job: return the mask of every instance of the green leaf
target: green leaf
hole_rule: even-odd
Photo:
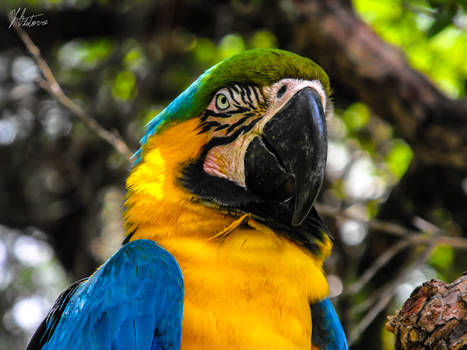
[[[465,52],[467,52],[467,32],[457,27],[452,24],[452,17],[454,13],[460,20],[466,16],[465,11],[461,7],[467,4],[467,0],[458,1],[452,0],[416,0],[395,2],[394,0],[380,0],[376,1],[360,0],[352,0],[355,8],[360,16],[371,25],[382,38],[399,47],[404,51],[411,65],[420,70],[433,80],[443,91],[453,98],[465,96],[466,90],[463,84],[467,77],[467,66],[465,62]],[[429,39],[427,33],[431,36]]]
[[[354,103],[347,108],[344,113],[342,117],[347,129],[351,131],[360,129],[366,125],[370,117],[370,112],[368,108],[365,104],[361,103]]]
[[[398,179],[399,179],[404,175],[408,168],[413,157],[413,151],[407,143],[401,139],[393,140],[389,151],[386,156],[385,160],[388,167],[392,174]]]
[[[217,49],[215,44],[211,40],[204,38],[200,38],[196,40],[195,47],[193,52],[194,58],[197,62],[203,66],[208,66],[215,62],[217,53]]]
[[[93,40],[83,42],[81,48],[83,56],[83,60],[91,65],[95,65],[100,61],[108,57],[112,52],[114,48],[114,44],[111,40],[106,38],[101,39]]]
[[[136,65],[142,60],[144,56],[141,48],[139,47],[135,47],[128,51],[123,60],[124,64],[128,67]]]
[[[245,50],[245,43],[242,37],[238,35],[234,34],[229,34],[224,36],[221,41],[219,45],[219,49],[221,60],[235,55],[240,53]]]
[[[114,81],[112,88],[112,93],[115,98],[122,100],[128,100],[134,96],[136,92],[136,79],[132,72],[128,70],[125,70],[118,73]]]
[[[255,32],[253,36],[250,39],[248,44],[249,48],[276,48],[277,46],[277,40],[273,33],[270,32],[266,30],[260,30],[256,32]]]
[[[446,269],[450,267],[453,263],[454,259],[454,251],[452,247],[447,245],[440,245],[435,247],[432,252],[429,259],[429,263],[436,268],[441,269]]]

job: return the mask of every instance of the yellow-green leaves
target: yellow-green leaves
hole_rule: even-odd
[[[195,60],[204,66],[210,65],[212,63],[216,60],[217,48],[215,44],[211,40],[204,38],[199,38],[196,42],[194,52],[193,52]]]
[[[232,34],[227,34],[221,41],[219,45],[219,49],[221,60],[235,55],[240,53],[245,50],[245,43],[243,39],[240,35]]]
[[[276,48],[277,46],[277,40],[273,33],[270,32],[266,30],[260,30],[256,32],[255,32],[248,42],[248,47],[251,48]]]
[[[348,130],[350,131],[359,129],[366,125],[370,117],[370,112],[368,108],[365,104],[361,103],[354,103],[347,108],[343,114],[342,118]]]
[[[451,266],[454,260],[454,251],[452,247],[447,245],[439,245],[433,249],[433,251],[429,259],[430,264],[433,266],[438,269],[445,269]]]
[[[399,179],[404,175],[413,157],[413,153],[410,147],[406,142],[401,139],[394,139],[391,143],[389,152],[386,155],[386,164],[394,176]]]
[[[217,44],[211,40],[206,38],[197,38],[195,41],[192,49],[195,61],[197,62],[206,68],[226,58],[231,57],[248,49],[259,48],[277,48],[277,39],[273,33],[264,29],[262,29],[255,32],[250,37],[245,37],[237,33],[230,33],[221,38]]]
[[[112,40],[105,38],[100,39],[86,40],[74,40],[67,43],[60,48],[58,53],[58,57],[61,65],[72,68],[85,71],[91,70],[101,63],[104,60],[114,51],[115,45]]]
[[[445,93],[454,98],[465,96],[465,82],[467,78],[467,64],[465,64],[465,54],[467,50],[467,31],[456,23],[466,16],[465,11],[465,2],[457,2],[452,0],[442,1],[431,1],[421,0],[405,1],[383,0],[374,1],[360,0],[353,0],[353,4],[359,14],[365,21],[369,22],[378,34],[384,39],[402,48],[412,66],[416,69],[420,70],[432,79]]]
[[[123,70],[117,74],[113,83],[112,89],[112,93],[114,97],[122,100],[127,100],[133,97],[136,93],[136,79],[134,75],[131,71],[127,70]]]

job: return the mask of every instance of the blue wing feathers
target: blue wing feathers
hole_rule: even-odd
[[[154,242],[147,240],[136,240],[125,245],[115,254],[93,275],[89,279],[80,281],[74,284],[59,297],[51,312],[41,325],[26,350],[46,350],[55,349],[72,350],[76,349],[115,350],[161,350],[180,349],[184,291],[182,274],[176,261],[168,252]],[[328,298],[321,302],[310,306],[311,310],[313,326],[312,343],[323,350],[348,350],[346,337],[334,308]]]
[[[319,303],[310,306],[312,315],[312,343],[320,349],[323,350],[347,350],[348,348],[347,340],[343,329],[336,312],[330,300],[327,298]]]
[[[154,242],[147,240],[136,240],[125,245],[116,253],[91,277],[78,285],[69,293],[68,298],[59,299],[52,312],[59,310],[62,314],[48,317],[44,322],[42,333],[37,336],[42,342],[37,341],[32,345],[35,335],[27,350],[40,349],[65,349],[127,350],[158,349],[164,350],[175,349],[180,347],[184,291],[182,274],[176,261],[168,252]]]

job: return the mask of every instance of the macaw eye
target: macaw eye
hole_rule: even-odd
[[[230,104],[228,99],[227,96],[221,93],[219,93],[216,97],[216,108],[219,110],[224,110],[230,107]]]

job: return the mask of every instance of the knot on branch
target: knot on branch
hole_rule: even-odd
[[[412,293],[410,297],[396,314],[389,317],[385,329],[395,334],[396,338],[395,349],[400,350],[404,349],[417,350],[427,349],[442,350],[454,350],[467,349],[467,272],[451,284],[447,284],[439,280],[433,279],[416,288]]]

